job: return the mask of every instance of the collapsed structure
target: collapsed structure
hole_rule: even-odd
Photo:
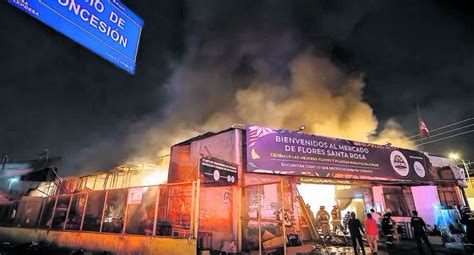
[[[132,181],[131,167],[109,174],[70,179],[63,182],[47,196],[30,196],[0,205],[0,235],[3,240],[21,241],[42,240],[65,246],[125,253],[129,252],[161,254],[193,254],[203,250],[224,250],[228,252],[259,252],[277,250],[290,253],[288,233],[305,241],[321,241],[318,229],[314,225],[311,207],[324,206],[328,209],[335,205],[342,211],[355,211],[358,217],[363,218],[365,212],[374,209],[378,212],[391,211],[404,238],[411,238],[409,218],[411,211],[416,209],[428,224],[448,227],[449,216],[455,211],[454,207],[466,205],[462,187],[465,183],[464,172],[450,160],[418,151],[306,134],[293,131],[256,126],[235,125],[230,128],[216,133],[209,132],[172,146],[170,156],[167,183],[158,185]]]

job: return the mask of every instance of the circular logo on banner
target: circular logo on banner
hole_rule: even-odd
[[[219,181],[220,177],[220,174],[218,170],[215,170],[213,173],[213,177],[215,181]]]
[[[228,175],[227,178],[227,182],[232,183],[236,182],[235,181],[235,177],[230,175]]]
[[[423,165],[418,161],[417,160],[414,164],[414,170],[416,174],[420,177],[425,177],[426,173],[426,171]]]
[[[399,151],[395,150],[390,154],[390,158],[391,164],[394,170],[400,175],[404,177],[408,175],[409,173],[409,167],[408,162],[405,156]]]

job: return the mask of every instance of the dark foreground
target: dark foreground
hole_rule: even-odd
[[[431,254],[426,246],[423,246],[423,251],[421,254],[418,249],[416,242],[411,240],[403,240],[396,244],[393,248],[389,249],[383,243],[379,242],[378,251],[378,255],[398,255],[427,254]],[[449,249],[443,246],[439,245],[432,245],[434,254],[441,255],[446,255],[450,254],[454,255],[469,254],[474,254],[474,253],[465,251],[460,249]],[[318,254],[345,255],[354,254],[352,247],[344,246],[346,247],[330,247],[327,252],[314,252],[310,254]],[[371,254],[368,247],[366,247],[366,254],[369,255]]]
[[[383,244],[379,243],[379,250],[380,250],[379,254],[396,255],[420,254],[419,250],[418,250],[416,242],[412,240],[405,240],[396,244],[393,249],[389,249]],[[460,249],[449,249],[443,246],[439,245],[432,245],[435,254],[441,255],[448,254],[473,254],[472,252],[468,252]],[[423,254],[430,254],[430,253],[427,247],[423,245]]]
[[[80,249],[73,250],[73,249],[59,247],[45,243],[37,243],[13,244],[6,242],[0,244],[0,255],[18,254],[31,255],[47,254],[50,255],[107,255],[112,253],[102,252],[97,252],[87,251]],[[403,255],[420,254],[417,248],[415,241],[409,241],[405,240],[398,243],[391,249],[387,249],[384,244],[379,243],[379,250],[378,254],[383,255]],[[307,254],[320,254],[345,255],[354,254],[352,248],[353,247],[338,247],[334,246],[332,247],[328,247],[328,250],[324,252],[318,252],[304,253]],[[434,252],[439,255],[456,254],[474,254],[474,253],[456,249],[448,249],[443,246],[437,245],[433,245]],[[421,254],[430,254],[427,248],[424,245],[424,252]],[[366,250],[368,255],[370,254],[369,250],[367,247]]]
[[[4,242],[0,244],[0,255],[8,255],[12,254],[14,255],[18,254],[25,255],[40,255],[44,254],[51,255],[107,255],[111,253],[103,252],[96,252],[86,251],[82,249],[77,249],[75,250],[67,248],[60,247],[41,242],[39,243],[34,242],[21,244],[13,244],[8,242]]]

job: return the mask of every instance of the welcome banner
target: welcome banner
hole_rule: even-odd
[[[335,178],[354,179],[364,179],[371,180],[378,179],[401,180],[432,180],[436,178],[427,156],[420,152],[406,149],[347,140],[300,133],[288,130],[248,125],[247,130],[247,172],[279,174],[288,175]]]

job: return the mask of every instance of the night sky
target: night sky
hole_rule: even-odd
[[[136,75],[130,75],[4,1],[0,5],[1,56],[0,61],[0,115],[2,119],[0,127],[0,154],[8,154],[12,160],[34,159],[44,148],[64,158],[62,173],[66,175],[82,174],[87,171],[108,169],[141,152],[139,146],[130,142],[147,139],[138,137],[164,122],[173,123],[159,129],[160,135],[169,135],[162,130],[178,129],[186,126],[192,130],[207,131],[199,129],[219,102],[223,106],[239,89],[248,88],[253,81],[260,80],[274,84],[283,84],[292,76],[287,64],[298,55],[310,49],[312,55],[331,60],[343,73],[360,75],[365,83],[362,100],[370,105],[381,129],[388,120],[395,120],[408,135],[416,134],[418,128],[416,109],[417,103],[428,127],[432,129],[453,122],[474,116],[474,89],[472,76],[474,69],[474,6],[466,1],[350,1],[318,0],[268,1],[243,0],[235,1],[186,1],[130,0],[122,2],[145,20],[140,45]],[[445,155],[450,151],[458,151],[468,160],[474,161],[474,132],[466,135],[425,146],[426,151]],[[193,83],[193,79],[181,73],[187,71],[200,74],[192,90],[175,86],[183,75],[182,83]],[[149,149],[149,155],[157,155],[160,146],[158,138]]]

